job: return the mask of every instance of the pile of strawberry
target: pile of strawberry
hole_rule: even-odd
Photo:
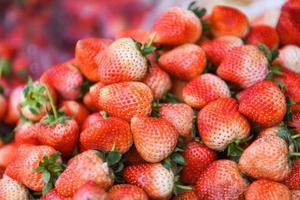
[[[11,92],[0,95],[1,146],[0,151],[0,200],[25,200],[29,199],[60,200],[66,199],[137,200],[155,199],[200,200],[300,200],[300,192],[300,145],[300,19],[300,0],[290,0],[282,7],[278,25],[272,26],[264,17],[252,24],[242,12],[234,8],[217,5],[208,16],[192,2],[188,9],[175,7],[164,12],[156,21],[151,31],[127,29],[119,33],[114,40],[99,38],[88,38],[77,41],[74,59],[54,66],[43,73],[39,80],[28,80],[27,84],[16,87]]]

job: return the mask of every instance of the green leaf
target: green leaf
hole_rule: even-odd
[[[243,150],[240,146],[239,148],[239,145],[235,143],[232,143],[228,145],[227,150],[227,155],[229,156],[236,157],[240,157],[242,152],[243,152]]]
[[[117,163],[121,160],[122,154],[116,151],[113,151],[109,152],[106,159],[109,167],[110,166],[111,166]]]
[[[272,49],[271,54],[272,61],[276,59],[278,57],[279,53],[277,49]]]
[[[210,26],[208,21],[206,20],[201,19],[203,20],[201,20],[202,28],[203,32],[205,33],[210,31]]]
[[[167,169],[170,170],[172,167],[172,165],[169,159],[168,158],[162,161],[161,160],[161,164]]]
[[[51,175],[48,171],[44,171],[42,174],[42,180],[46,183],[48,183],[50,181]]]
[[[117,173],[121,172],[124,168],[124,164],[121,162],[120,162],[117,167],[114,171],[116,173]]]
[[[45,184],[42,189],[42,194],[44,195],[48,193],[53,187],[53,185],[50,181],[49,183]]]
[[[281,124],[279,129],[277,135],[283,139],[287,142],[288,145],[289,143],[289,132],[287,126],[285,124]]]
[[[157,49],[155,47],[151,46],[149,47],[145,47],[142,49],[142,53],[143,55],[147,55],[152,53]]]
[[[262,51],[270,63],[272,60],[272,55],[270,49],[265,45],[261,43],[257,45],[258,49]]]
[[[173,153],[171,156],[171,160],[176,163],[181,165],[185,165],[186,163],[184,158],[181,154],[177,153]]]

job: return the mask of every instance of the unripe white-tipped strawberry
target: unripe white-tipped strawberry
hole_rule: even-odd
[[[277,59],[274,61],[280,64],[282,66],[289,69],[290,70],[297,73],[300,73],[300,47],[299,47],[295,45],[288,45],[279,50],[279,55]]]

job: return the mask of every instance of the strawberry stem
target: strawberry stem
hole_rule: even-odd
[[[48,96],[52,111],[53,111],[54,118],[55,122],[58,118],[58,115],[55,104],[54,105],[54,101],[51,94],[49,89],[45,83],[44,85],[47,95]]]
[[[184,190],[191,190],[194,188],[192,186],[182,185],[176,185],[177,188]]]
[[[300,152],[289,152],[289,157],[299,157],[300,156]]]
[[[295,139],[300,137],[300,134],[297,134],[290,137],[293,139]]]
[[[152,46],[153,43],[155,38],[156,38],[157,34],[157,32],[154,32],[151,36],[148,43],[147,42],[146,47],[148,47],[148,48]]]

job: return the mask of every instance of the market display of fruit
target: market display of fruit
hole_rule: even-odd
[[[262,16],[252,21],[241,11],[232,7],[217,5],[209,13],[194,2],[188,7],[172,7],[162,12],[149,30],[137,29],[134,25],[117,33],[114,38],[87,37],[79,39],[72,51],[72,59],[48,67],[37,77],[30,77],[26,66],[33,58],[23,53],[17,38],[0,41],[0,200],[28,200],[32,199],[53,200],[169,200],[300,200],[300,7],[300,0],[289,0],[282,6],[279,19],[275,26]],[[95,25],[96,16],[94,10],[88,18],[79,18],[85,28]],[[73,11],[83,4],[64,1],[66,7]],[[33,36],[35,43],[44,42],[43,38]],[[36,9],[39,3],[32,1],[32,9]]]

